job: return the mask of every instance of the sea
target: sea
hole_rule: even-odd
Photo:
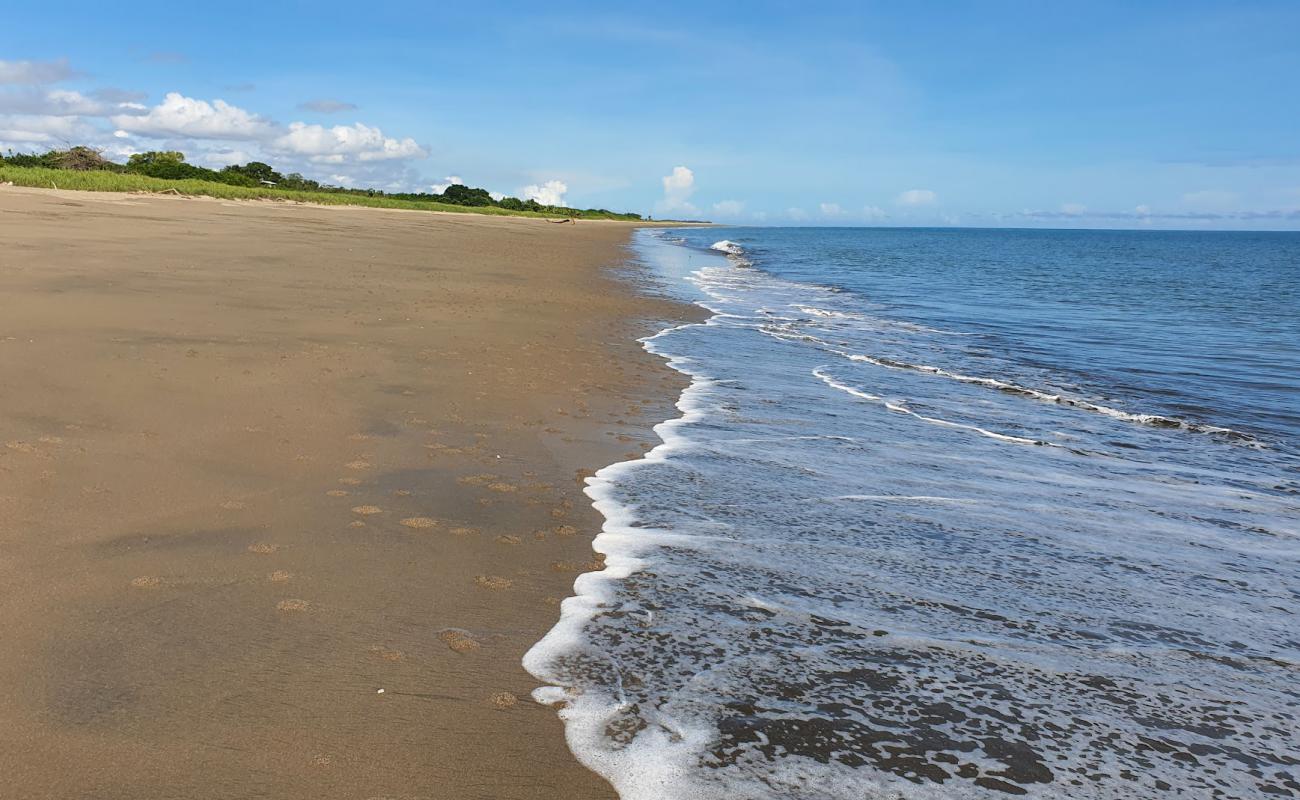
[[[706,308],[708,320],[666,328],[643,344],[691,379],[652,452],[598,471],[585,490],[607,521],[595,544],[608,568],[580,576],[555,628],[527,654],[524,665],[545,684],[534,697],[559,709],[571,750],[627,799],[720,798],[1300,798],[1300,233],[832,228],[689,228],[639,231],[633,247],[652,289]]]

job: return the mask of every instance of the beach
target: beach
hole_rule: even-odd
[[[576,574],[601,567],[589,546],[602,521],[582,493],[583,478],[608,463],[637,457],[657,441],[649,428],[666,417],[685,381],[635,341],[691,310],[637,292],[635,281],[615,274],[633,225],[599,220],[559,225],[544,220],[100,193],[0,188],[0,592],[0,769],[5,797],[593,798],[614,796],[607,784],[573,760],[555,712],[528,698],[537,681],[520,667],[521,655],[553,625]]]

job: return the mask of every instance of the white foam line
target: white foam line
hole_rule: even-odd
[[[665,355],[655,348],[654,341],[677,330],[720,324],[713,319],[674,326],[639,341],[647,351],[666,359],[670,367],[692,378],[675,404],[681,415],[653,427],[661,443],[638,459],[611,464],[587,479],[585,492],[606,521],[593,541],[592,550],[605,555],[604,570],[580,574],[573,586],[574,595],[562,601],[560,619],[552,629],[523,656],[523,667],[546,685],[533,691],[533,699],[540,704],[562,706],[557,713],[565,723],[566,740],[575,757],[588,768],[606,778],[623,800],[665,800],[686,795],[693,754],[704,747],[714,734],[713,730],[686,728],[678,719],[658,718],[655,727],[642,732],[632,743],[616,751],[607,747],[606,727],[625,705],[621,698],[597,693],[582,694],[567,686],[563,675],[553,672],[552,665],[562,655],[583,651],[585,626],[615,600],[615,584],[645,567],[648,552],[666,543],[688,544],[700,537],[685,537],[661,530],[635,526],[635,511],[616,500],[615,487],[631,472],[665,460],[688,441],[680,430],[705,416],[699,396],[716,382],[693,373],[686,367],[690,359]]]
[[[912,416],[924,421],[942,426],[968,430],[995,439],[1020,444],[1061,447],[1048,442],[998,433],[977,426],[949,421],[920,414],[898,403],[889,401],[881,397],[867,393],[837,381],[825,373],[821,366],[812,370],[812,374],[822,380],[826,385],[865,400],[882,403],[888,410]]]
[[[1120,420],[1161,427],[1180,428],[1194,432],[1216,434],[1226,434],[1247,439],[1252,437],[1229,428],[1191,422],[1161,415],[1132,413],[1088,401],[1045,392],[992,378],[964,375],[933,366],[889,361],[865,355],[832,350],[852,361],[863,362],[890,369],[920,372],[948,378],[960,382],[989,387],[1030,397],[1037,400],[1091,411]]]

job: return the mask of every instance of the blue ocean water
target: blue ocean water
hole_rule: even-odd
[[[640,460],[602,469],[587,490],[608,521],[595,547],[606,554],[607,570],[581,576],[556,628],[527,656],[526,666],[549,685],[537,697],[561,704],[571,747],[627,798],[1300,797],[1300,234],[1252,233],[836,229],[687,229],[638,233],[637,250],[666,291],[709,308],[708,322],[671,328],[645,342],[694,381],[679,403],[683,416],[657,428],[665,443]]]

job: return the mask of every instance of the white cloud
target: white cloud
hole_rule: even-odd
[[[58,82],[74,76],[78,73],[71,69],[66,58],[49,62],[19,61],[8,61],[0,60],[0,84],[23,85],[40,85]]]
[[[77,143],[90,142],[98,132],[76,116],[44,115],[0,114],[0,143],[11,147],[16,146],[23,147],[31,145],[62,145],[67,142]]]
[[[452,185],[463,185],[464,182],[460,176],[452,175],[445,177],[443,183],[434,184],[430,187],[433,193],[440,194],[444,192]]]
[[[824,203],[819,204],[819,210],[822,215],[826,217],[837,217],[842,216],[844,212],[841,206],[836,203]]]
[[[220,169],[228,165],[243,164],[260,159],[252,153],[239,149],[216,149],[198,153],[188,160],[199,165],[215,169]]]
[[[869,221],[886,219],[888,215],[884,210],[876,206],[867,205],[863,208],[862,213],[863,218]]]
[[[15,113],[39,115],[78,116],[100,116],[118,108],[70,90],[55,90],[21,89],[20,90],[0,92],[0,113]]]
[[[328,128],[320,125],[311,125],[301,122],[293,122],[286,133],[272,141],[272,148],[285,152],[305,156],[318,163],[341,163],[346,157],[354,157],[361,161],[376,161],[427,157],[427,152],[410,138],[400,140],[386,137],[380,129],[359,123],[348,126],[341,125]]]
[[[795,221],[803,221],[808,219],[808,213],[801,208],[793,207],[786,210],[786,216]]]
[[[937,202],[937,194],[931,190],[921,189],[911,189],[903,192],[898,195],[896,202],[902,205],[913,206],[928,205]]]
[[[344,102],[332,99],[317,99],[304,102],[298,105],[299,110],[328,114],[357,110],[358,106],[352,103]]]
[[[662,182],[664,194],[663,200],[657,204],[659,209],[670,212],[677,211],[687,212],[693,214],[698,212],[697,208],[688,201],[695,190],[695,177],[693,171],[685,166],[676,166],[669,175],[663,177]]]
[[[1087,207],[1085,205],[1077,203],[1065,203],[1061,205],[1061,212],[1067,215],[1074,216],[1082,215],[1087,211]]]
[[[248,110],[219,100],[202,100],[171,91],[158,105],[140,105],[143,95],[114,88],[82,92],[31,85],[0,86],[0,150],[8,148],[24,151],[79,145],[101,148],[110,158],[161,147],[184,152],[191,163],[216,166],[253,160],[269,162],[283,173],[296,172],[312,173],[312,165],[335,165],[328,170],[351,184],[415,189],[428,184],[409,167],[409,160],[428,156],[425,150],[411,138],[387,137],[380,128],[359,124],[332,127],[296,122],[286,127]],[[12,62],[1,62],[11,78],[20,77]]]
[[[540,185],[535,184],[524,187],[521,192],[524,199],[531,199],[544,205],[564,206],[565,202],[564,197],[568,189],[567,185],[562,180],[550,180]]]
[[[740,216],[743,212],[744,208],[744,203],[739,201],[731,200],[725,200],[713,204],[712,209],[713,213],[719,216],[732,218]]]
[[[1134,213],[1139,216],[1149,216],[1151,213],[1151,209],[1149,205],[1141,204],[1135,207]]]
[[[252,140],[263,139],[273,135],[276,129],[273,124],[256,115],[218,99],[210,103],[173,92],[167,94],[163,102],[140,115],[115,115],[110,118],[115,126],[126,131],[152,137],[180,137],[234,140]]]

